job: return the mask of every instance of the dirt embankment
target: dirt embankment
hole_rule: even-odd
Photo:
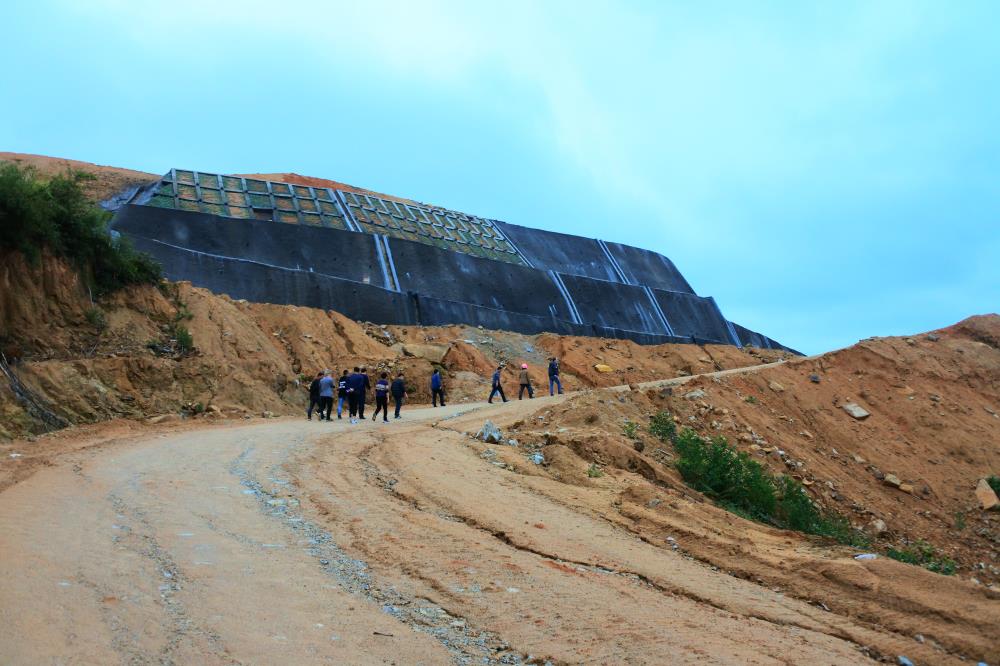
[[[443,368],[447,396],[456,402],[483,399],[489,391],[489,377],[498,362],[509,362],[503,378],[509,393],[516,392],[516,366],[529,362],[536,389],[547,390],[546,369],[548,355],[562,357],[565,389],[611,385],[754,364],[777,354],[719,346],[668,345],[647,348],[628,342],[546,335],[529,336],[464,327],[387,327],[355,322],[333,311],[239,301],[182,283],[127,289],[96,303],[73,270],[60,260],[47,258],[32,266],[17,254],[4,255],[0,275],[0,344],[19,378],[47,409],[74,424],[120,417],[137,418],[168,414],[212,418],[265,414],[298,414],[305,407],[307,381],[326,367],[337,372],[362,364],[377,372],[406,373],[412,402],[429,402],[429,378],[433,367]],[[0,386],[0,437],[27,435],[43,429],[6,386]],[[182,354],[176,339],[179,326],[192,334],[194,350]],[[593,365],[604,363],[611,372],[598,372]]]
[[[6,152],[0,152],[0,162],[10,162],[23,166],[30,166],[42,175],[52,176],[74,171],[89,174],[92,178],[82,183],[83,191],[95,201],[104,200],[132,186],[156,181],[160,176],[139,171],[114,167],[98,165],[82,161],[37,155]]]
[[[943,653],[977,655],[990,661],[998,657],[995,633],[986,628],[1000,623],[1000,513],[981,510],[974,493],[978,480],[1000,470],[1000,315],[974,317],[928,335],[866,340],[848,349],[751,371],[712,377],[696,377],[680,385],[623,391],[588,391],[506,425],[505,436],[518,439],[519,447],[493,446],[498,463],[561,482],[544,486],[567,503],[625,527],[645,541],[678,549],[736,576],[761,583],[853,619],[876,624]],[[878,560],[864,566],[847,558],[858,551],[751,522],[724,511],[684,485],[674,466],[675,450],[647,433],[648,417],[664,409],[679,423],[707,436],[721,435],[775,472],[800,478],[815,501],[839,512],[870,535]],[[888,548],[911,548],[921,541],[957,563],[957,575],[944,576],[885,558]],[[540,467],[525,462],[524,449],[540,451],[546,462]],[[858,420],[843,407],[852,402],[870,414]],[[626,422],[639,424],[635,438],[626,433]]]

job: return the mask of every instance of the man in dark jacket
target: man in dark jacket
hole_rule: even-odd
[[[388,422],[388,397],[390,388],[390,384],[388,380],[388,373],[382,372],[374,387],[376,408],[373,417],[373,421],[377,420],[377,417],[380,412],[383,414],[383,422]]]
[[[349,372],[346,368],[337,382],[337,409],[338,419],[342,419],[342,414],[344,403],[348,399],[347,382],[349,376]]]
[[[320,380],[323,376],[323,372],[318,372],[312,381],[309,386],[309,405],[307,411],[307,419],[311,421],[312,412],[321,405],[320,394]],[[322,413],[320,410],[320,420],[322,420]]]
[[[358,422],[357,416],[358,410],[358,399],[360,394],[364,388],[364,377],[360,373],[360,367],[355,367],[353,373],[347,378],[347,387],[350,421],[352,425]]]
[[[432,407],[437,407],[437,400],[440,396],[441,406],[445,407],[445,398],[440,370],[436,369],[432,373],[431,379]]]
[[[494,397],[498,392],[504,403],[507,402],[501,383],[501,378],[502,366],[498,366],[492,376],[492,389],[488,399],[488,403],[492,403]]]
[[[359,395],[358,402],[358,416],[362,421],[365,417],[364,413],[367,397],[367,392],[372,386],[371,382],[365,367],[361,367],[360,371],[363,381]]]
[[[558,386],[558,394],[564,394],[559,375],[559,363],[555,357],[551,357],[548,366],[548,372],[550,392],[550,396],[554,395],[554,387]]]
[[[405,384],[404,375],[401,371],[392,383],[390,389],[393,399],[395,410],[395,414],[394,418],[399,419],[400,418],[400,410],[407,395]]]

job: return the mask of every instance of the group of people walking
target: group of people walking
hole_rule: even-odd
[[[329,369],[318,373],[309,386],[310,402],[307,411],[307,419],[311,420],[314,411],[318,414],[319,420],[331,421],[335,401],[337,418],[342,419],[344,404],[347,403],[350,422],[354,425],[365,418],[365,410],[369,391],[374,390],[375,410],[371,420],[376,420],[381,413],[384,422],[388,422],[388,402],[391,395],[394,405],[394,418],[399,419],[401,408],[408,397],[404,373],[400,372],[390,384],[388,372],[381,372],[373,387],[365,367],[354,367],[353,373],[345,369],[340,377],[335,379]],[[446,406],[444,385],[439,369],[435,369],[431,375],[430,386],[433,407]],[[522,363],[518,377],[519,381],[518,399],[522,400],[526,391],[530,400],[535,396],[527,363]],[[560,395],[564,391],[560,380],[558,359],[550,357],[548,367],[548,374],[550,395],[554,395],[556,387]],[[499,394],[503,402],[508,402],[500,379],[504,366],[500,364],[493,373],[488,403],[492,403],[495,396]]]
[[[384,421],[388,422],[388,398],[392,396],[395,409],[395,418],[400,418],[400,410],[407,395],[404,375],[401,371],[390,384],[386,371],[380,374],[373,387],[369,376],[365,367],[354,367],[353,373],[345,369],[339,378],[334,379],[329,369],[319,372],[309,386],[310,402],[306,416],[310,420],[315,409],[320,420],[331,421],[335,396],[337,418],[342,419],[344,404],[347,403],[350,422],[354,424],[365,418],[365,410],[369,391],[374,389],[375,411],[371,419],[375,421],[381,412]]]

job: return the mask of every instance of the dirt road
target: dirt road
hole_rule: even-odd
[[[287,419],[174,431],[74,452],[0,494],[0,563],[0,662],[7,664],[70,663],[545,663],[858,663],[873,632],[780,593],[728,575],[621,530],[577,500],[572,485],[555,492],[527,461],[512,466],[470,444],[463,431],[474,431],[486,416],[507,423],[555,399],[408,411],[404,420],[387,424],[318,423]]]

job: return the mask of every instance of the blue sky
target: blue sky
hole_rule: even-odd
[[[459,2],[159,2],[92,0],[85,2],[23,2],[6,5],[0,31],[1,149],[52,155],[161,173],[174,166],[223,173],[290,171],[329,178],[507,221],[643,246],[669,255],[700,294],[715,296],[727,317],[810,354],[848,345],[863,337],[920,332],[1000,308],[1000,6],[990,2],[735,3]]]

